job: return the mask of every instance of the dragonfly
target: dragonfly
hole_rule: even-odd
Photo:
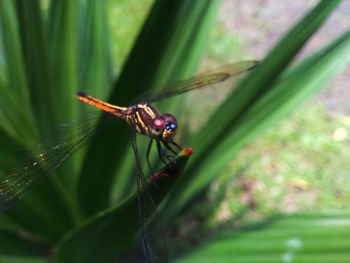
[[[96,118],[88,115],[73,120],[63,125],[58,129],[57,134],[48,139],[43,141],[31,150],[31,154],[9,172],[0,179],[0,211],[4,211],[16,203],[36,185],[49,175],[53,174],[64,161],[68,159],[92,139],[98,133],[118,120],[123,120],[127,122],[130,133],[130,138],[135,158],[137,185],[138,207],[140,219],[141,236],[143,248],[146,259],[150,262],[168,262],[165,236],[161,233],[154,233],[150,231],[162,232],[157,220],[156,207],[147,186],[147,181],[141,165],[136,138],[137,133],[146,136],[150,139],[146,154],[147,164],[154,175],[149,159],[152,144],[156,143],[159,159],[169,168],[174,162],[176,154],[183,148],[174,141],[178,128],[177,119],[169,113],[160,114],[152,104],[184,93],[213,85],[236,77],[257,67],[258,61],[244,61],[222,66],[214,70],[203,73],[186,80],[176,82],[167,86],[158,94],[149,94],[137,103],[126,107],[114,105],[98,99],[81,91],[77,92],[77,99],[100,109],[108,115],[103,125],[96,125]]]

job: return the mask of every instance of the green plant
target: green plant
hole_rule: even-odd
[[[219,3],[209,0],[156,1],[118,78],[113,78],[109,38],[104,1],[49,1],[48,9],[37,1],[0,1],[1,44],[3,60],[1,64],[0,85],[0,133],[1,153],[5,156],[1,161],[1,171],[7,170],[28,151],[30,145],[63,121],[69,120],[83,110],[79,107],[74,92],[80,89],[102,98],[108,95],[111,103],[127,105],[142,92],[162,85],[171,80],[188,77],[193,74],[198,64]],[[126,234],[135,231],[135,225],[124,225],[136,216],[132,213],[121,213],[121,208],[134,188],[134,159],[127,138],[127,129],[122,125],[115,125],[93,141],[85,152],[79,154],[60,169],[55,177],[50,177],[33,190],[27,197],[1,215],[0,228],[4,246],[0,245],[0,259],[5,262],[48,262],[48,258],[43,250],[46,246],[54,250],[52,257],[56,262],[109,262],[122,253],[134,247],[137,239]],[[184,174],[177,183],[160,211],[161,218],[169,222],[215,179],[240,148],[267,128],[288,114],[303,101],[322,87],[325,82],[345,66],[350,60],[349,51],[350,31],[294,67],[287,69],[288,65],[305,43],[334,9],[339,1],[321,1],[318,5],[289,32],[250,76],[238,85],[235,93],[222,103],[202,129],[188,139],[185,145],[194,147],[195,153]],[[160,109],[172,112],[181,111],[180,100],[175,98],[159,105]]]
[[[348,240],[349,230],[349,213],[321,213],[311,214],[307,213],[305,214],[297,214],[290,216],[276,216],[265,221],[249,225],[238,231],[228,231],[217,236],[210,241],[206,242],[193,252],[175,261],[176,262],[205,262],[258,263],[269,262],[273,263],[292,262],[333,262],[342,263],[348,262],[349,258],[348,248],[350,244]]]

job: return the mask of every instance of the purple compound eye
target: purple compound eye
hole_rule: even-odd
[[[176,119],[173,115],[167,113],[160,116],[164,119],[165,119],[166,122],[168,122],[172,123],[177,124],[177,120]]]
[[[166,121],[165,119],[161,117],[156,117],[158,118],[154,118],[152,121],[152,127],[157,130],[160,130],[165,128],[166,126]]]

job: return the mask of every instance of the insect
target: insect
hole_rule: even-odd
[[[173,158],[181,147],[174,141],[178,126],[176,118],[169,113],[161,114],[151,105],[152,103],[190,91],[224,81],[254,68],[259,64],[255,61],[246,61],[223,66],[217,69],[171,85],[158,94],[148,96],[139,103],[126,107],[116,106],[100,100],[83,92],[77,92],[77,97],[80,101],[85,102],[109,113],[108,125],[86,125],[93,122],[95,118],[85,117],[76,119],[65,125],[58,132],[54,139],[40,143],[22,163],[0,179],[0,211],[6,210],[18,201],[35,185],[48,175],[53,174],[58,167],[92,138],[100,130],[120,119],[126,120],[129,127],[132,147],[134,152],[136,163],[138,202],[139,209],[142,241],[145,254],[148,260],[152,262],[167,262],[166,242],[154,242],[150,237],[150,229],[156,219],[155,212],[156,208],[146,184],[146,180],[140,162],[136,138],[137,133],[141,134],[150,138],[146,156],[148,165],[153,173],[149,160],[149,155],[153,142],[156,143],[159,159],[168,166],[173,162]]]

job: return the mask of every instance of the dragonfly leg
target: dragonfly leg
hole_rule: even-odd
[[[175,156],[177,153],[174,149],[173,150],[167,142],[163,142],[163,143],[169,151],[173,153]]]
[[[176,171],[176,169],[174,165],[175,160],[177,153],[174,149],[170,147],[169,143],[162,141],[162,142],[169,151],[173,153],[173,155],[166,155],[170,161],[167,165],[170,169],[174,169],[174,167]]]
[[[150,170],[151,174],[152,175],[156,174],[154,173],[152,167],[150,163],[149,157],[151,148],[153,143],[153,139],[151,139],[148,145],[146,156],[148,166]]]
[[[167,167],[169,164],[170,160],[169,158],[164,151],[161,146],[160,142],[158,140],[157,142],[157,146],[159,157],[162,163],[163,162]],[[168,162],[163,158],[166,157],[169,159]]]
[[[173,141],[171,142],[170,143],[177,147],[180,151],[182,151],[182,147]]]

